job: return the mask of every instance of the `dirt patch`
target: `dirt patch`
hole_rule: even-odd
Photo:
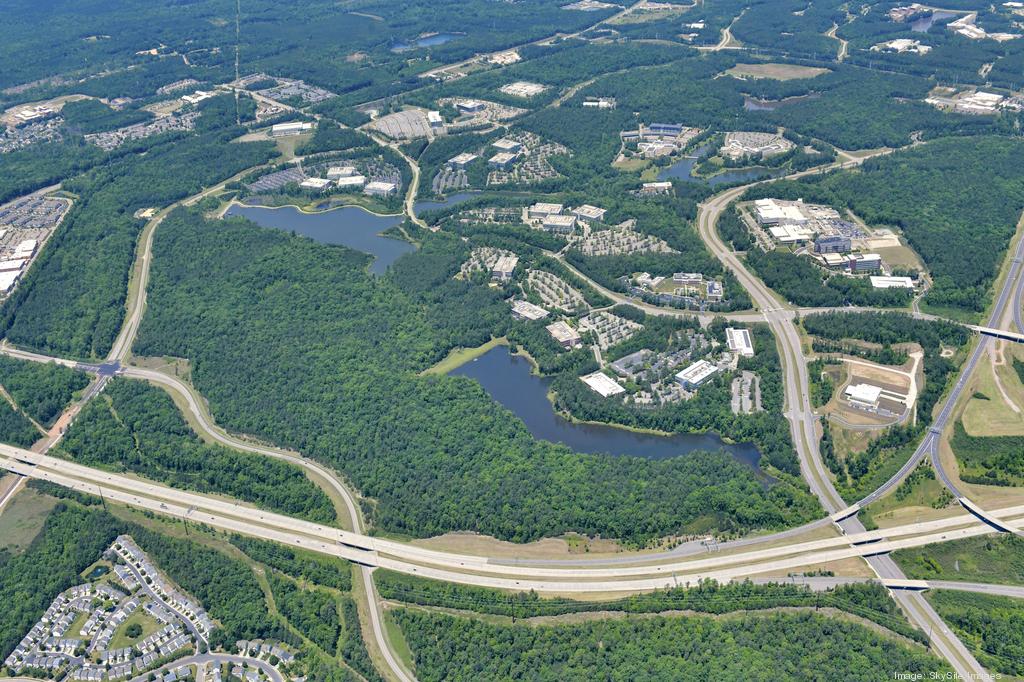
[[[778,80],[788,80],[813,78],[830,72],[830,69],[775,63],[767,63],[763,64],[739,64],[727,70],[726,73],[737,78],[771,79]]]

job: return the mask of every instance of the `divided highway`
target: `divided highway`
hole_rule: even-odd
[[[183,397],[200,430],[226,446],[292,462],[328,483],[343,501],[350,515],[352,532],[322,526],[101,471],[9,446],[0,446],[0,468],[86,492],[103,494],[103,498],[224,529],[332,554],[360,564],[370,606],[373,633],[394,676],[403,681],[414,679],[390,650],[370,572],[374,566],[459,583],[511,589],[561,593],[632,592],[695,582],[706,577],[724,581],[786,571],[851,557],[865,557],[880,578],[894,586],[906,579],[886,553],[892,550],[990,533],[1002,528],[1018,533],[1024,526],[1024,507],[1003,509],[989,515],[962,498],[937,459],[937,441],[989,340],[983,336],[925,440],[897,475],[852,507],[838,495],[818,451],[817,421],[809,405],[807,368],[794,318],[804,312],[786,305],[720,240],[715,226],[722,212],[750,186],[729,189],[700,205],[697,229],[711,251],[735,274],[761,311],[728,316],[739,321],[767,321],[777,338],[785,371],[786,415],[805,480],[831,516],[786,532],[718,544],[718,553],[688,559],[708,548],[691,542],[669,552],[613,558],[536,561],[495,559],[428,550],[406,543],[382,540],[365,535],[355,496],[334,472],[295,453],[242,440],[216,426],[197,391],[174,376],[125,364],[143,315],[154,231],[170,208],[152,220],[143,234],[124,326],[104,364],[83,364],[1,346],[0,353],[38,362],[57,362],[98,374],[89,397],[100,391],[107,377],[118,374],[152,382]],[[866,532],[854,513],[889,491],[929,453],[941,478],[971,513],[937,521]],[[962,676],[985,674],[982,668],[919,593],[898,589],[894,594],[912,621],[932,634],[935,647]],[[1024,279],[1021,275],[1024,243],[1019,243],[991,319],[997,325],[1011,297],[1015,303],[1014,320],[1023,332],[1020,307]],[[846,536],[800,542],[798,535],[836,521]],[[223,183],[183,202],[191,204],[216,190]],[[780,546],[757,550],[757,546],[786,539]],[[860,164],[861,159],[833,165],[832,169]],[[681,314],[654,308],[655,314]],[[405,208],[416,220],[410,201]]]

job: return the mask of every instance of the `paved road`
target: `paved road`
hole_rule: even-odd
[[[195,624],[183,613],[173,605],[167,601],[157,592],[136,567],[131,562],[126,562],[125,565],[137,581],[142,589],[156,602],[176,615],[182,623],[197,641],[202,643],[204,649],[209,649],[209,644],[207,638],[203,635]]]
[[[781,349],[785,373],[786,417],[790,420],[792,437],[799,459],[803,476],[826,510],[838,517],[857,508],[849,508],[836,490],[822,461],[818,447],[817,420],[809,404],[807,366],[794,321],[795,313],[787,308],[761,280],[750,273],[743,262],[726,246],[717,233],[717,220],[726,207],[742,195],[749,186],[742,186],[719,194],[702,204],[698,214],[698,231],[708,247],[735,275],[761,310],[776,336]],[[899,591],[894,596],[912,622],[932,636],[933,647],[964,677],[984,675],[985,670],[970,653],[956,635],[952,633],[927,601],[919,593]],[[902,579],[906,577],[892,559],[885,555],[866,556],[868,564],[881,579]],[[896,485],[917,464],[912,457],[900,472],[867,497],[875,500]],[[854,514],[839,522],[846,535],[856,536],[864,531],[864,527]],[[865,159],[834,165],[833,168],[854,166]],[[892,548],[890,542],[882,541],[878,545]]]
[[[218,666],[223,664],[234,665],[241,665],[246,664],[251,668],[256,667],[263,671],[272,682],[285,682],[284,676],[268,663],[256,658],[236,655],[210,653],[195,655],[181,658],[156,669],[164,673],[183,665],[195,665],[201,667],[208,664],[212,664]],[[130,682],[146,682],[149,678],[150,672],[133,678]],[[4,679],[0,678],[0,682]]]
[[[102,494],[105,499],[229,530],[325,552],[369,566],[375,566],[462,583],[514,589],[580,592],[650,589],[669,585],[673,576],[692,582],[708,577],[730,580],[768,571],[784,571],[803,566],[818,565],[840,559],[992,533],[995,529],[968,514],[881,530],[727,554],[720,553],[666,563],[596,568],[573,568],[510,566],[491,562],[486,558],[440,552],[349,532],[214,498],[141,481],[134,477],[106,472],[10,446],[0,446],[0,467],[93,494]],[[1000,510],[1001,517],[1016,528],[1024,525],[1024,505]]]

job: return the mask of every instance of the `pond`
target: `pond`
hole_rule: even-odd
[[[760,454],[756,447],[749,443],[729,445],[713,434],[681,434],[669,436],[641,433],[606,425],[573,423],[559,416],[548,399],[549,381],[532,373],[530,360],[512,353],[507,346],[497,346],[478,358],[455,369],[450,374],[475,379],[498,402],[517,415],[535,438],[563,444],[580,453],[600,453],[638,456],[650,459],[663,459],[700,451],[716,451],[722,448],[739,461],[759,471],[758,462]]]
[[[95,580],[101,577],[106,574],[110,571],[109,567],[101,564],[93,568],[86,577],[87,580]]]
[[[419,48],[439,46],[463,36],[466,34],[450,33],[442,32],[429,35],[425,35],[410,41],[401,40],[394,43],[390,48],[392,52],[404,52]]]
[[[692,155],[683,157],[658,173],[658,180],[680,179],[688,182],[703,183],[711,187],[742,182],[750,182],[760,179],[785,174],[785,169],[769,169],[762,167],[755,167],[726,170],[720,173],[707,177],[693,175],[696,165],[712,152],[711,146],[703,145],[694,150]]]
[[[343,245],[373,256],[374,260],[370,267],[372,273],[382,275],[397,258],[414,250],[414,245],[404,241],[383,236],[379,233],[402,222],[403,216],[380,216],[353,206],[344,207],[318,213],[303,213],[294,207],[272,208],[233,205],[225,215],[245,217],[262,226],[301,234],[322,243]]]
[[[478,196],[479,192],[465,191],[448,195],[442,200],[422,200],[415,202],[414,207],[415,213],[418,215],[426,211],[445,209],[463,202]]]
[[[911,32],[925,32],[929,31],[935,22],[954,18],[958,15],[952,12],[936,11],[919,18],[909,24]]]
[[[762,167],[755,167],[727,170],[709,177],[702,177],[693,175],[693,169],[701,159],[697,157],[684,157],[677,162],[661,171],[658,175],[658,180],[669,180],[675,178],[689,182],[704,183],[711,187],[742,182],[749,182],[782,174],[786,171],[779,169],[770,169]]]

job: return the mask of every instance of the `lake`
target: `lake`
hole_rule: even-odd
[[[957,17],[956,13],[940,11],[936,11],[917,19],[910,23],[910,30],[914,32],[925,32],[929,31],[936,21],[940,21]]]
[[[507,346],[497,346],[478,358],[455,369],[450,374],[475,379],[498,402],[517,415],[535,438],[563,444],[578,452],[638,456],[651,459],[663,459],[687,454],[696,451],[716,451],[723,448],[739,461],[759,471],[758,462],[760,454],[756,447],[749,443],[729,445],[713,434],[682,434],[667,436],[641,433],[605,425],[573,423],[559,416],[548,399],[549,380],[532,374],[529,359],[513,354]]]
[[[381,276],[398,257],[415,250],[414,245],[402,240],[381,236],[381,232],[402,222],[403,216],[378,216],[357,207],[350,206],[317,213],[303,213],[294,207],[272,208],[232,205],[226,215],[245,217],[262,226],[301,234],[321,243],[339,244],[371,255],[375,258],[369,269],[373,273]]]
[[[411,41],[397,41],[390,48],[392,52],[404,52],[419,48],[436,46],[441,45],[461,37],[466,34],[448,33],[437,33],[435,34],[420,37]]]

